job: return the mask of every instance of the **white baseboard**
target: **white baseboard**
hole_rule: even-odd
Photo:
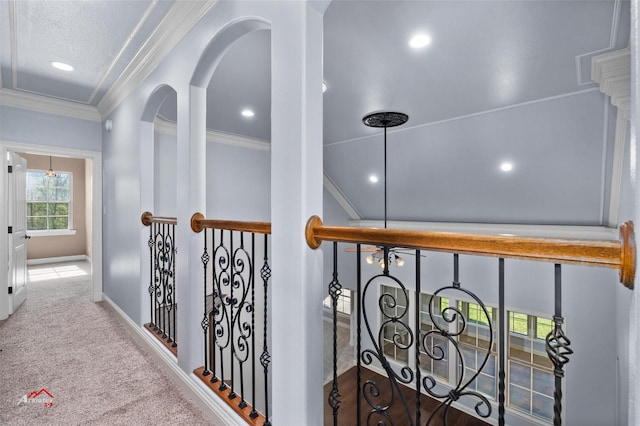
[[[27,259],[27,265],[35,265],[55,263],[69,262],[91,260],[87,255],[71,255],[73,256],[52,257],[48,258],[32,259]]]
[[[133,337],[150,349],[158,364],[171,378],[180,388],[188,399],[194,403],[202,412],[205,417],[214,425],[246,426],[246,424],[226,403],[217,401],[215,394],[204,385],[193,373],[187,374],[178,366],[175,358],[168,349],[158,344],[155,338],[145,329],[139,326],[118,306],[107,296],[103,294],[103,301],[118,315]]]

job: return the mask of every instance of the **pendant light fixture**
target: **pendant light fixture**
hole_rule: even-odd
[[[52,158],[53,157],[49,156],[49,169],[45,172],[45,176],[50,177],[55,177],[57,176],[56,172],[52,169]]]
[[[384,228],[387,229],[387,128],[399,126],[407,122],[409,118],[407,114],[396,112],[377,112],[366,115],[362,120],[365,126],[379,128],[384,128]],[[404,265],[404,259],[397,255],[393,249],[381,248],[364,259],[369,264],[377,263],[382,269],[386,269],[390,263],[394,263],[398,266]]]

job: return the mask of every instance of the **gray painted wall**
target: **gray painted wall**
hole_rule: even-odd
[[[271,210],[270,189],[271,182],[270,151],[265,151],[236,147],[224,144],[207,142],[207,214],[209,218],[250,221],[270,221]]]
[[[177,143],[175,134],[168,134],[155,131],[154,136],[154,207],[152,213],[157,216],[176,217],[176,200],[177,194],[176,145]]]
[[[616,285],[616,340],[617,369],[616,374],[619,418],[617,424],[629,424],[629,398],[630,358],[629,354],[631,330],[632,303],[633,297],[632,291],[620,285]],[[632,173],[635,173],[635,166],[632,170],[631,161],[632,156],[630,136],[632,131],[627,127],[623,173],[623,178],[621,184],[621,200],[619,214],[619,222],[635,218],[637,209],[632,194],[634,194]]]
[[[0,140],[23,143],[96,151],[102,151],[101,124],[98,122],[83,120],[4,106],[0,106]]]

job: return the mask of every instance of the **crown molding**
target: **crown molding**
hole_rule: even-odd
[[[213,130],[206,130],[206,138],[207,142],[217,143],[250,149],[265,151],[270,151],[271,147],[269,141],[265,141],[260,139],[247,137]],[[165,120],[157,119],[154,122],[154,130],[162,134],[175,135],[177,134],[176,124]]]
[[[618,222],[619,218],[621,192],[624,167],[625,145],[627,134],[627,118],[622,114],[618,113],[616,121],[611,179],[608,223],[610,227],[616,227]]]
[[[600,91],[609,97],[611,104],[617,107],[617,113],[612,164],[611,187],[609,206],[609,215],[608,222],[610,226],[616,224],[618,220],[621,186],[624,162],[624,146],[626,138],[627,121],[630,117],[631,109],[631,66],[630,49],[626,48],[593,57],[591,70],[592,78],[600,86]]]
[[[631,91],[630,82],[631,65],[630,58],[630,48],[621,49],[593,57],[591,72],[593,80],[600,85],[600,91],[609,96],[612,104],[618,108],[627,120],[630,116]]]
[[[100,122],[101,116],[96,107],[88,105],[32,94],[26,93],[4,88],[0,88],[0,105],[21,109],[57,115],[84,120]]]
[[[618,241],[618,229],[601,226],[573,226],[551,225],[505,224],[472,223],[432,222],[400,221],[388,221],[387,228],[394,229],[437,232],[459,233],[529,237],[608,240]],[[355,227],[384,228],[384,222],[377,220],[351,220],[348,225]]]
[[[164,18],[138,51],[134,57],[100,101],[96,107],[103,117],[107,117],[164,58],[183,38],[211,9],[218,0],[208,0],[204,1],[176,1]]]

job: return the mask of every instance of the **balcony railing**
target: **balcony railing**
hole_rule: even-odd
[[[334,425],[377,424],[446,424],[455,417],[453,403],[466,401],[480,418],[497,417],[498,424],[505,425],[505,409],[510,390],[505,382],[507,374],[516,375],[519,369],[536,370],[545,382],[550,396],[530,396],[529,405],[512,402],[510,407],[558,425],[562,424],[564,367],[573,353],[570,340],[563,331],[562,294],[562,264],[578,264],[612,268],[620,271],[620,282],[632,289],[635,275],[635,240],[632,222],[622,224],[619,241],[603,241],[515,237],[323,226],[321,219],[313,216],[307,224],[306,235],[309,246],[316,249],[324,241],[331,242],[333,249],[333,277],[327,289],[333,303],[333,376],[327,402]],[[554,263],[554,314],[547,324],[546,337],[526,336],[527,324],[522,338],[511,337],[513,322],[519,318],[513,314],[507,327],[505,307],[505,259],[522,259]],[[338,271],[338,243],[354,243],[356,256],[353,268],[356,284],[356,333],[356,372],[353,387],[338,378],[337,355],[337,302],[343,288]],[[497,307],[487,306],[460,278],[460,254],[496,257]],[[428,271],[421,270],[422,258],[434,252],[452,253],[452,284],[424,292],[430,282],[423,277]],[[376,263],[380,269],[373,273],[363,268],[363,254],[368,250],[364,244],[373,246],[365,263]],[[397,272],[399,254],[412,263],[414,270]],[[355,408],[340,409],[351,397],[355,392]],[[507,355],[508,350],[521,357],[513,362]],[[435,406],[424,401],[424,394],[436,400]],[[371,369],[383,374],[377,378],[369,376]],[[453,364],[453,368],[441,368],[444,362]],[[454,375],[443,382],[442,375]],[[497,406],[497,416],[491,412]]]
[[[150,321],[144,325],[149,330],[177,357],[177,350],[176,315],[177,305],[175,301],[176,287],[176,253],[175,238],[176,218],[154,216],[149,212],[144,212],[141,217],[142,224],[149,227],[149,241],[148,239],[150,278],[148,289],[149,299]]]
[[[201,322],[204,342],[203,366],[193,371],[199,378],[251,425],[270,425],[269,404],[269,367],[270,363],[268,311],[269,303],[268,295],[271,272],[269,264],[269,241],[271,230],[271,223],[209,220],[197,212],[191,219],[191,227],[194,232],[203,233],[203,251],[201,257],[204,274],[202,289],[204,300],[204,315]]]

